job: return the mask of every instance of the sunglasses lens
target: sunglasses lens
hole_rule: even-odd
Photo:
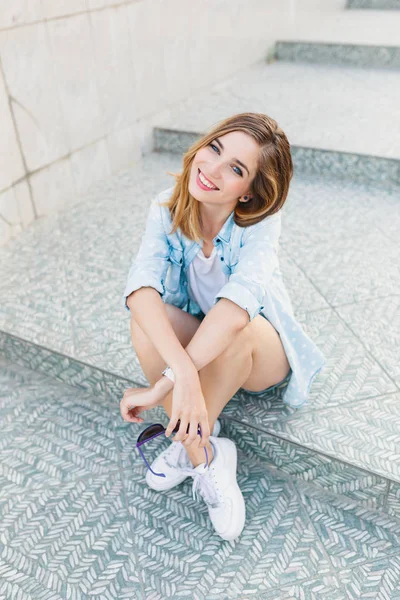
[[[174,433],[178,432],[180,425],[180,420],[178,420],[176,425],[173,430],[172,433]]]
[[[143,442],[162,432],[165,428],[160,424],[153,424],[140,433],[140,434],[138,438],[138,442]]]

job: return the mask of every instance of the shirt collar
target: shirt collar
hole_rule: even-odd
[[[228,217],[219,232],[213,239],[214,242],[217,239],[222,239],[224,242],[229,243],[233,226],[234,222],[234,210],[233,210]]]

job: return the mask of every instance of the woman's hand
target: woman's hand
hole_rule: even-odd
[[[209,440],[210,432],[207,409],[202,391],[199,377],[197,371],[193,371],[188,374],[182,375],[175,375],[175,380],[172,399],[172,412],[170,420],[166,430],[167,438],[172,433],[179,419],[180,423],[178,431],[172,441],[180,441],[185,445],[191,445],[198,437],[198,427],[200,424],[201,434],[201,440],[198,447],[205,447]]]
[[[125,391],[122,399],[120,403],[120,408],[121,416],[125,421],[135,423],[144,422],[144,419],[138,416],[142,411],[150,409],[159,404],[160,400],[160,396],[155,391],[154,386],[149,388],[129,388]]]

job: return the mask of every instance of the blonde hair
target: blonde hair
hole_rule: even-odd
[[[234,115],[216,124],[211,131],[190,147],[188,151],[183,155],[183,172],[178,174],[167,172],[175,177],[176,182],[172,195],[168,201],[160,204],[169,208],[172,224],[171,235],[179,228],[187,238],[198,243],[202,240],[201,222],[199,204],[189,192],[188,187],[192,162],[197,152],[202,148],[208,145],[216,138],[234,131],[243,131],[255,139],[260,148],[257,164],[257,171],[251,186],[251,199],[245,203],[238,201],[234,211],[234,222],[241,227],[247,227],[255,224],[280,210],[288,195],[290,181],[293,175],[293,166],[289,142],[285,134],[275,120],[262,113],[255,113],[247,112]]]

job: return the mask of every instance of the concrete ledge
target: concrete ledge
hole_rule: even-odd
[[[384,10],[400,10],[400,0],[348,0],[346,8],[349,9],[361,9]]]
[[[275,55],[276,59],[294,62],[301,62],[343,65],[372,68],[383,68],[400,69],[400,47],[392,46],[384,46],[353,44],[334,43],[318,42],[314,41],[310,42],[289,40],[291,41],[277,41],[275,48]]]

